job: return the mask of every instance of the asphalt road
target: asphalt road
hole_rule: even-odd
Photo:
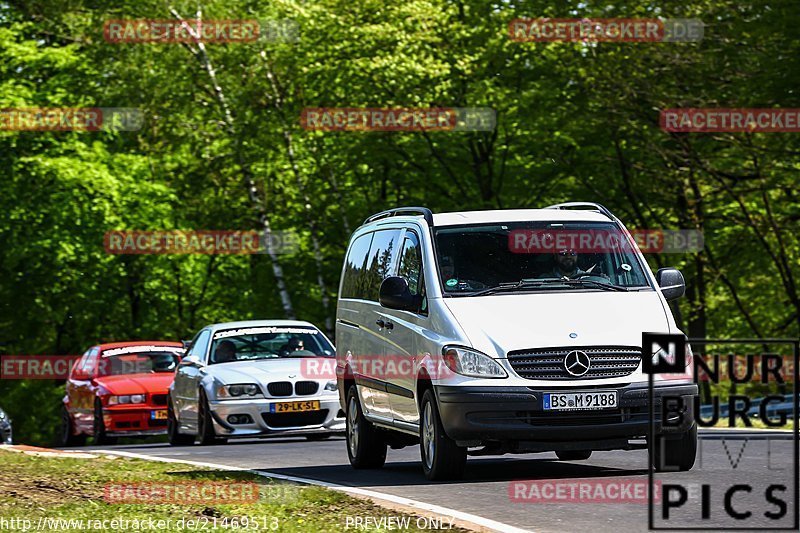
[[[376,471],[356,471],[349,466],[343,437],[314,443],[301,439],[275,438],[260,440],[232,440],[227,445],[174,447],[164,444],[117,445],[113,449],[167,458],[197,461],[247,468],[318,480],[390,494],[469,513],[517,527],[537,531],[646,531],[648,527],[648,503],[629,500],[643,495],[641,485],[647,482],[647,451],[595,452],[588,461],[561,462],[551,453],[510,456],[469,457],[463,481],[429,484],[420,471],[418,446],[389,451],[386,467]],[[796,511],[795,477],[798,473],[794,458],[791,433],[702,430],[697,464],[691,472],[656,474],[657,483],[681,485],[687,489],[687,503],[671,512],[669,522],[661,520],[662,504],[657,501],[654,510],[656,527],[759,527],[771,530],[792,526]],[[731,504],[734,512],[753,512],[744,520],[733,520],[725,513],[725,490],[736,484],[749,485],[753,491],[732,493]],[[780,506],[769,502],[767,492],[769,485],[785,485],[785,491],[773,488],[772,497],[786,501],[786,516],[781,519],[768,519],[763,513],[780,511]],[[599,503],[582,490],[598,491],[598,484],[608,496],[616,496],[615,488],[621,488],[628,501]],[[702,484],[707,484],[709,519],[702,519]],[[562,485],[560,494],[553,483]],[[580,501],[581,494],[592,501]]]

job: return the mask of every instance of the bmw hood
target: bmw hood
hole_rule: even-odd
[[[175,376],[171,371],[167,373],[149,373],[118,375],[100,377],[96,379],[97,383],[106,389],[112,394],[117,395],[148,394],[155,394],[166,393]]]
[[[466,334],[473,348],[490,355],[502,358],[510,351],[540,347],[583,347],[601,345],[632,346],[640,347],[642,332],[670,332],[670,321],[659,296],[655,291],[640,292],[556,292],[447,298],[443,300]]]
[[[250,361],[238,361],[211,365],[205,368],[205,373],[221,385],[257,383],[269,383],[275,381],[283,381],[335,379],[335,375],[331,378],[321,371],[328,366],[333,359],[323,358],[304,357],[298,358],[269,359]]]

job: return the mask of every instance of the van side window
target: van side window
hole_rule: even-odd
[[[366,297],[363,280],[366,267],[368,254],[373,235],[373,233],[368,233],[358,237],[352,244],[346,259],[340,293],[340,298],[349,298],[362,299]]]
[[[375,232],[368,256],[368,266],[364,276],[365,299],[377,302],[379,294],[380,285],[383,280],[391,274],[394,258],[398,252],[399,244],[400,229],[392,229],[388,230],[380,230]]]
[[[416,235],[408,231],[404,240],[403,247],[399,262],[398,276],[405,278],[407,280],[411,294],[416,295],[421,294],[421,281],[420,277],[421,271],[421,257],[418,239]]]
[[[406,235],[404,239],[402,251],[399,260],[398,275],[406,279],[408,283],[411,294],[421,296],[419,314],[427,315],[427,300],[421,258],[420,246],[418,237],[413,231],[407,231]]]

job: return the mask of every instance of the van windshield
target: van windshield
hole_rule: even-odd
[[[580,222],[510,222],[504,223],[440,227],[435,229],[436,252],[441,285],[445,296],[471,296],[504,292],[520,292],[532,290],[630,290],[651,289],[637,256],[637,250],[624,233],[613,224]]]

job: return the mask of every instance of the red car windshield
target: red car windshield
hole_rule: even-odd
[[[99,360],[97,376],[123,375],[149,373],[174,373],[180,360],[179,354],[175,351],[153,351],[144,353],[128,353],[108,356],[104,354]]]

